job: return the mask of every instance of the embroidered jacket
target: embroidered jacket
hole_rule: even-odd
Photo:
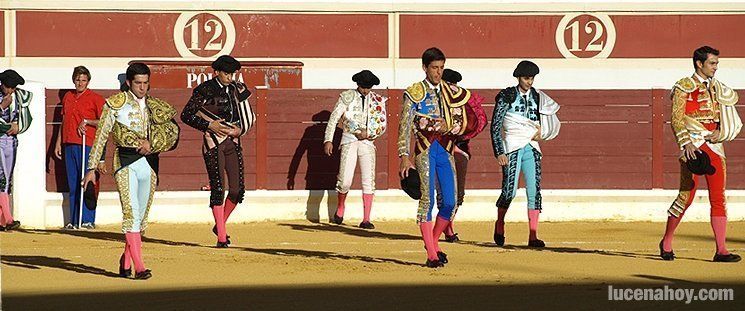
[[[156,154],[167,151],[172,150],[178,142],[179,129],[173,120],[176,110],[166,102],[157,98],[147,96],[145,113],[142,112],[134,94],[128,91],[115,94],[108,98],[103,108],[93,145],[90,152],[88,170],[95,169],[102,154],[110,133],[117,149],[126,148],[138,148],[140,139],[148,139],[151,146],[151,153]],[[114,163],[115,171],[122,167],[119,157],[119,152],[115,152]]]
[[[11,102],[6,111],[6,116],[0,119],[0,136],[5,135],[5,132],[11,127],[11,123],[17,123],[18,127],[18,134],[24,133],[29,128],[32,121],[32,117],[29,109],[29,105],[33,97],[33,93],[19,88],[17,88],[11,95]],[[1,101],[4,95],[0,94],[0,99]]]
[[[518,85],[501,90],[495,99],[495,105],[491,128],[492,145],[495,156],[508,153],[523,147],[528,144],[540,151],[539,143],[533,140],[540,126],[540,136],[542,140],[550,140],[556,137],[560,130],[560,122],[556,114],[560,107],[553,99],[543,92],[532,87],[526,97],[518,96]]]
[[[698,148],[705,143],[709,145],[714,152],[724,157],[724,150],[721,142],[734,140],[739,133],[742,123],[736,111],[735,106],[739,98],[736,92],[719,81],[713,78],[707,81],[708,87],[694,75],[690,77],[682,78],[673,86],[672,95],[672,106],[671,125],[681,151],[687,143],[691,143]],[[715,130],[719,130],[719,136],[709,141],[704,138]]]
[[[363,97],[357,90],[353,89],[342,92],[329,119],[325,132],[324,142],[330,142],[333,140],[334,132],[338,122],[341,120],[343,129],[342,144],[350,143],[357,140],[355,134],[359,134],[363,130],[367,130],[369,138],[368,143],[382,136],[386,129],[387,123],[387,119],[385,106],[387,98],[375,93],[371,91],[368,95]]]
[[[448,152],[452,152],[454,140],[466,130],[467,118],[463,105],[467,103],[471,96],[471,92],[456,85],[449,85],[443,82],[438,87],[432,88],[428,81],[424,80],[415,83],[405,90],[400,118],[398,144],[398,151],[399,157],[410,154],[411,138],[412,131],[416,137],[415,150],[416,155],[427,150],[432,143],[436,141]]]
[[[223,119],[225,123],[241,128],[241,136],[245,135],[255,122],[255,115],[248,101],[251,93],[243,83],[232,82],[228,85],[223,85],[214,78],[201,84],[195,88],[190,99],[181,114],[181,120],[186,124],[204,133],[203,148],[208,149],[214,148],[229,137],[213,133],[207,128],[212,120]],[[238,137],[230,137],[236,144],[241,145]]]

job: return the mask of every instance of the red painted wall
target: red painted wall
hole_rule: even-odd
[[[441,48],[449,58],[564,58],[557,47],[555,36],[562,15],[400,15],[400,54],[402,58],[419,58],[425,49],[434,46]],[[745,41],[735,39],[745,37],[745,15],[609,15],[616,32],[615,45],[609,58],[690,58],[693,50],[704,44],[710,45],[722,50],[727,57],[745,57]],[[579,48],[585,48],[595,37],[595,30],[591,26],[589,34],[585,29],[589,21],[598,19],[585,15],[577,18],[579,22]],[[609,31],[605,28],[595,42],[606,42]],[[564,32],[566,45],[570,46],[571,29]],[[593,52],[577,52],[578,57],[593,56]]]
[[[88,56],[103,57],[179,57],[174,40],[174,27],[180,13],[68,12],[17,11],[17,55],[27,57],[51,56],[56,57],[84,57]],[[358,57],[383,58],[388,57],[388,18],[384,14],[230,14],[235,27],[235,46],[230,54],[236,57],[319,57],[323,58]],[[216,43],[225,40],[226,32],[205,32],[203,27],[199,27],[198,47],[202,47],[214,38]],[[216,52],[202,51],[193,53],[203,57],[212,57]],[[191,27],[183,30],[185,40],[191,40]]]
[[[0,11],[0,57],[6,56],[5,55],[5,32],[4,25],[5,27],[4,15],[4,11]]]

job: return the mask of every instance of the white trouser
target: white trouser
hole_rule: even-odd
[[[373,194],[375,189],[375,176],[376,148],[372,143],[361,140],[341,145],[341,156],[339,173],[337,179],[336,190],[340,193],[346,193],[349,191],[353,181],[355,168],[359,160],[360,165],[362,189],[364,194]]]

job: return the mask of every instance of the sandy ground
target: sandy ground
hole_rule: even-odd
[[[220,308],[224,310],[305,309],[385,309],[394,310],[443,309],[460,310],[509,308],[536,309],[567,307],[574,309],[742,309],[745,304],[745,262],[731,264],[711,263],[715,245],[708,223],[682,223],[674,244],[678,260],[663,263],[657,256],[657,245],[664,228],[663,223],[542,223],[539,234],[549,246],[542,250],[526,248],[527,226],[524,222],[507,224],[507,246],[498,248],[491,240],[493,224],[485,222],[456,223],[456,229],[463,240],[458,244],[440,243],[451,261],[446,267],[437,269],[423,268],[425,255],[416,224],[409,222],[377,222],[377,230],[367,231],[347,225],[343,226],[297,222],[230,224],[228,228],[234,244],[228,249],[215,249],[210,224],[152,224],[143,245],[146,267],[153,270],[153,278],[143,281],[119,278],[117,261],[122,251],[123,237],[116,225],[89,231],[21,231],[0,233],[1,244],[2,310],[63,310],[67,309],[112,310],[203,310]],[[646,302],[608,301],[608,285],[618,288],[734,288],[734,301],[685,303],[676,301]],[[745,223],[729,223],[729,250],[745,255]]]

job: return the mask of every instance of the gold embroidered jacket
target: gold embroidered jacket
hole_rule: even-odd
[[[710,79],[708,89],[703,82],[693,76],[681,79],[674,85],[672,93],[672,106],[671,125],[678,144],[681,149],[689,142],[698,147],[705,143],[709,144],[715,152],[723,156],[724,154],[721,142],[734,140],[743,126],[735,108],[739,95],[733,90],[714,78]],[[719,136],[707,142],[704,137],[716,130],[719,130]]]
[[[140,139],[146,139],[150,142],[152,153],[158,153],[171,150],[176,144],[178,140],[179,131],[177,126],[172,120],[177,111],[168,103],[155,97],[147,96],[146,101],[147,113],[143,116],[134,95],[130,92],[120,92],[108,98],[103,108],[93,145],[90,153],[88,169],[95,169],[97,165],[110,134],[113,136],[114,143],[117,149],[121,147],[138,148]],[[115,152],[114,165],[115,171],[121,166],[118,157],[118,152]]]
[[[415,152],[416,156],[430,147],[432,142],[438,141],[445,150],[452,152],[454,140],[466,130],[469,121],[463,106],[469,101],[471,94],[469,90],[442,82],[439,90],[429,88],[429,84],[426,80],[415,83],[405,90],[400,118],[398,144],[397,144],[399,157],[409,154],[412,132],[416,135]]]

